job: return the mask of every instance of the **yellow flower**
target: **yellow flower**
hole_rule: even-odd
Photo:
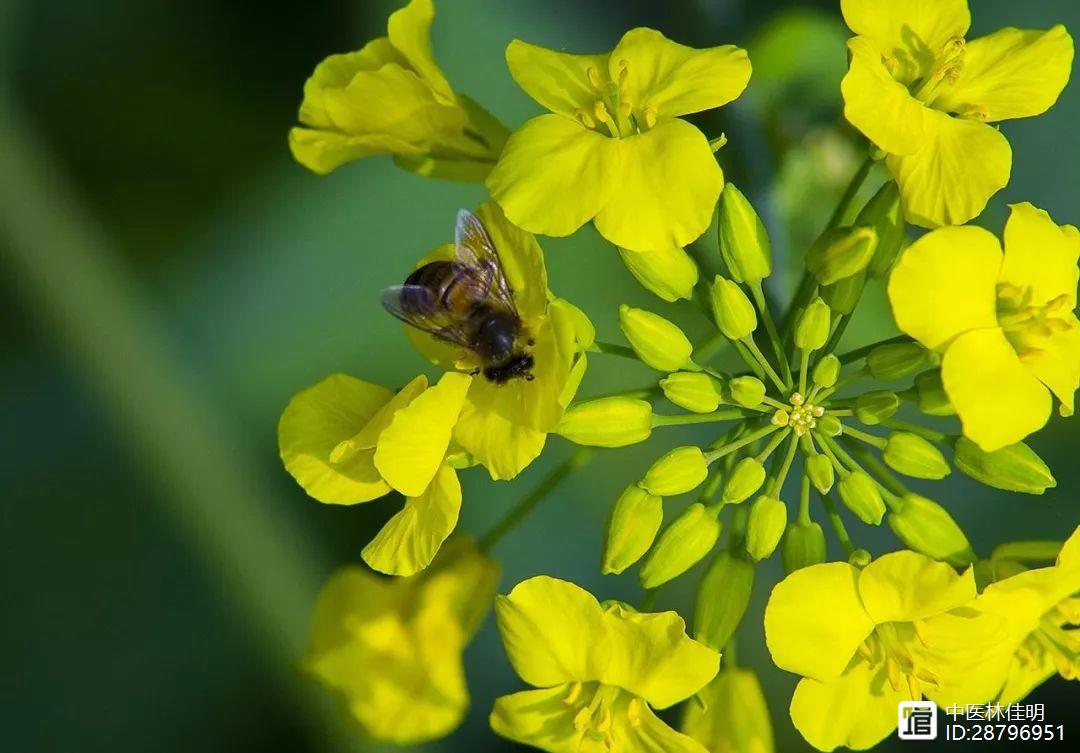
[[[538,688],[498,698],[489,720],[496,734],[553,753],[707,753],[700,744],[668,727],[653,713],[652,708],[667,708],[696,693],[716,675],[720,655],[687,636],[683,620],[675,613],[642,614],[619,602],[600,603],[590,594],[574,584],[540,575],[518,584],[508,596],[496,596],[496,618],[508,657],[521,679]]]
[[[639,27],[626,33],[611,53],[570,55],[513,40],[505,51],[512,78],[538,103],[552,112],[530,120],[511,136],[486,185],[512,222],[531,232],[565,237],[592,219],[600,233],[616,246],[634,251],[665,251],[684,247],[707,230],[724,181],[705,135],[678,116],[720,107],[739,96],[749,81],[751,66],[744,50],[729,45],[699,51],[673,42],[654,30]]]
[[[858,750],[873,747],[897,726],[897,702],[928,697],[940,703],[976,703],[988,700],[1000,686],[1005,668],[999,663],[981,664],[982,655],[1001,640],[1005,628],[999,617],[973,607],[977,593],[972,569],[960,576],[949,566],[908,550],[882,556],[861,570],[841,561],[797,569],[774,588],[765,612],[766,641],[775,664],[802,676],[789,707],[793,723],[805,739],[820,750],[829,751],[842,745]]]
[[[1007,139],[989,123],[1039,115],[1052,106],[1070,78],[1074,42],[1062,25],[1042,32],[1007,28],[965,43],[971,20],[967,0],[842,0],[841,6],[847,25],[858,35],[849,41],[850,68],[842,83],[846,118],[887,155],[887,166],[899,184],[907,220],[926,227],[961,224],[980,214],[990,197],[1008,183],[1013,155]]]
[[[450,438],[472,380],[465,374],[449,373],[430,388],[424,375],[416,378],[395,395],[384,388],[343,374],[334,374],[294,396],[281,416],[278,428],[279,450],[286,469],[308,493],[318,501],[331,504],[354,504],[374,500],[394,490],[407,497],[404,506],[363,550],[363,559],[374,569],[391,575],[411,575],[427,567],[457,522],[461,501],[461,487],[447,456],[453,451]]]
[[[887,287],[894,315],[901,330],[942,355],[941,376],[944,388],[963,425],[963,433],[988,452],[1016,443],[1047,423],[1052,404],[1051,392],[1059,398],[1062,415],[1071,415],[1080,371],[1080,324],[1075,315],[1080,235],[1073,226],[1057,226],[1045,212],[1025,203],[1012,206],[1004,237],[1005,251],[994,235],[978,227],[942,228],[923,236],[903,253]]]
[[[323,587],[316,605],[308,650],[302,668],[327,687],[342,694],[351,713],[371,737],[400,744],[417,743],[445,736],[460,724],[469,702],[461,655],[488,609],[498,581],[498,566],[463,538],[449,542],[431,567],[421,575],[409,578],[386,579],[358,567],[346,567],[336,572]]]
[[[1069,680],[1080,679],[1080,606],[1080,527],[1066,541],[1053,566],[1024,571],[989,585],[980,598],[988,610],[1000,615],[1006,620],[1010,630],[1008,673],[997,701],[1003,705],[1013,704],[1024,698],[1029,692],[1056,673]]]
[[[319,174],[327,174],[347,161],[378,154],[393,154],[399,166],[422,175],[481,182],[493,166],[506,138],[506,129],[476,103],[453,90],[433,58],[429,33],[434,14],[433,0],[414,0],[389,16],[388,36],[373,40],[356,52],[332,55],[319,64],[306,83],[298,120],[304,125],[292,129],[289,136],[291,152],[300,163]]]
[[[524,335],[534,341],[531,351],[534,358],[533,380],[516,379],[499,386],[481,377],[474,378],[454,432],[454,439],[487,469],[493,479],[512,479],[542,452],[548,433],[556,427],[585,373],[587,363],[584,351],[592,344],[595,332],[586,315],[567,301],[553,297],[548,288],[543,253],[534,236],[510,224],[497,205],[489,202],[480,206],[476,213],[492,239],[523,324]],[[406,327],[411,341],[425,356],[442,367],[471,371],[480,364],[471,353],[447,344],[414,328]],[[454,247],[446,244],[428,255],[420,263],[453,257]]]
[[[712,753],[771,753],[774,749],[772,729],[767,706],[760,682],[753,670],[744,668],[724,668],[699,695],[702,703],[687,703],[681,730],[701,743]]]

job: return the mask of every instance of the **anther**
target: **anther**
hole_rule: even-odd
[[[591,66],[586,70],[586,75],[590,84],[597,92],[602,93],[604,88],[604,84],[597,69]]]
[[[655,107],[652,106],[648,106],[643,109],[642,113],[643,119],[647,128],[650,129],[654,128],[657,122],[657,112]]]

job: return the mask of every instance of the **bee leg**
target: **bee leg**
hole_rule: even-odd
[[[525,380],[530,382],[534,380],[535,379],[535,375],[531,373],[524,375]]]
[[[530,348],[531,347],[535,345],[535,341],[532,337],[527,340],[527,344]]]
[[[471,376],[475,376],[479,374],[482,368],[478,367],[466,373]]]

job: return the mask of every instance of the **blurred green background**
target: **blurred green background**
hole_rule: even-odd
[[[274,425],[290,394],[331,372],[344,371],[394,387],[427,367],[378,305],[378,290],[401,279],[420,255],[449,238],[454,212],[482,200],[482,187],[421,180],[377,157],[319,179],[292,162],[285,143],[306,77],[319,60],[383,34],[393,1],[316,0],[307,3],[135,0],[8,2],[0,10],[0,381],[0,584],[4,614],[0,627],[0,749],[15,751],[285,751],[380,750],[346,730],[331,699],[295,673],[317,587],[336,566],[358,561],[360,548],[397,507],[392,501],[341,510],[310,501],[279,466]],[[840,126],[838,81],[846,65],[838,3],[729,0],[606,3],[563,0],[443,0],[433,33],[437,55],[452,82],[513,127],[537,111],[506,72],[501,50],[513,36],[568,50],[608,49],[628,27],[648,24],[697,47],[732,42],[749,47],[756,72],[746,96],[719,114],[697,120],[710,136],[728,133],[721,163],[765,214],[785,268],[771,279],[773,296],[788,293],[803,245],[819,230],[860,157],[853,133]],[[503,588],[541,571],[574,580],[604,597],[640,598],[633,576],[601,578],[597,568],[604,515],[633,468],[688,436],[669,429],[641,447],[599,453],[590,469],[568,482],[495,550],[504,564]],[[982,554],[1004,539],[1065,536],[1080,520],[1077,424],[1056,419],[1033,443],[1056,472],[1060,486],[1039,499],[994,492],[962,478],[923,490],[948,502]],[[1080,153],[1076,141],[1080,91],[1073,84],[1048,116],[1004,125],[1015,152],[1013,179],[980,221],[998,232],[1009,202],[1030,200],[1064,223],[1080,221]],[[568,240],[544,241],[553,289],[589,312],[604,339],[617,340],[616,305],[626,301],[665,312],[699,335],[704,325],[689,305],[667,307],[637,287],[612,250],[587,228]],[[486,728],[492,697],[519,688],[489,619],[466,656],[474,706],[460,731],[424,751],[510,750]],[[762,669],[781,751],[805,749],[785,714],[794,678],[771,667],[761,641],[760,609],[780,567],[772,562],[760,571],[754,604],[741,632],[740,659]],[[478,472],[466,474],[462,530],[480,534],[570,450],[554,438],[543,458],[511,484],[492,485]],[[1073,0],[976,0],[972,37],[1007,25],[1080,29],[1080,6]],[[582,395],[645,383],[656,376],[595,355]],[[846,348],[893,334],[878,290],[847,335]],[[1078,687],[1054,680],[1037,693],[1055,724],[1078,706]],[[658,606],[689,612],[696,578],[691,574],[663,592]],[[883,551],[896,546],[888,536],[853,523],[858,540]]]

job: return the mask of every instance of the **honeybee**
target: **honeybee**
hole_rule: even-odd
[[[455,232],[455,259],[429,262],[410,274],[403,284],[387,288],[382,295],[382,303],[387,311],[404,322],[441,340],[468,349],[482,364],[474,373],[480,372],[490,382],[501,386],[516,378],[533,380],[534,356],[526,349],[535,343],[524,332],[523,323],[515,305],[513,292],[506,279],[492,240],[480,220],[464,208],[457,213]]]

